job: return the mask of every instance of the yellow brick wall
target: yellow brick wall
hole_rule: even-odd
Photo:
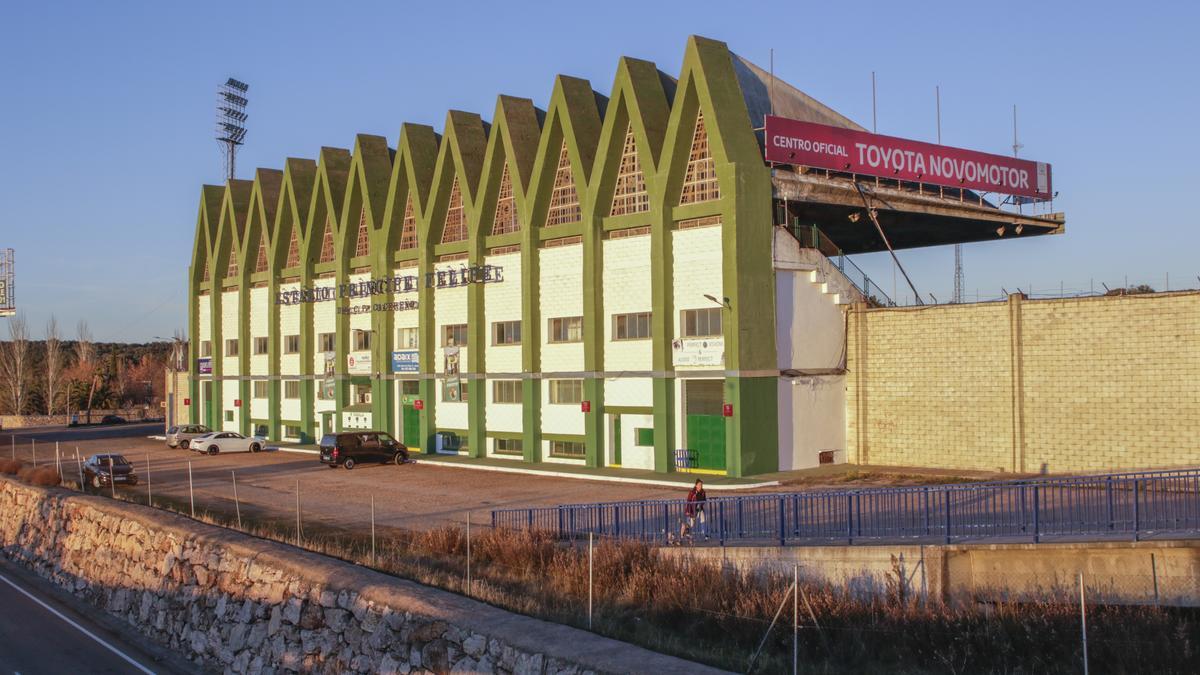
[[[1030,472],[1092,471],[1200,464],[1200,292],[1032,301],[1017,297],[1001,303],[851,311],[848,336],[847,413],[848,459],[857,463]]]

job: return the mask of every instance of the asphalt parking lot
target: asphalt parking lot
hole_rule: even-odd
[[[316,456],[278,450],[210,456],[186,450],[168,448],[164,442],[147,436],[164,433],[162,423],[76,428],[0,431],[0,456],[9,456],[14,446],[18,459],[31,460],[35,451],[38,463],[54,462],[57,442],[65,478],[77,471],[75,452],[82,458],[101,452],[120,452],[134,464],[141,480],[137,486],[116,488],[128,495],[147,496],[147,481],[155,499],[165,496],[186,503],[189,497],[188,472],[190,462],[197,510],[206,505],[233,512],[234,474],[242,513],[294,517],[297,487],[304,521],[339,526],[369,526],[373,495],[377,526],[422,529],[466,521],[468,512],[474,524],[490,523],[490,509],[613,500],[683,498],[687,491],[673,488],[453,468],[417,461],[404,466],[359,464],[354,470],[332,469],[319,463]]]

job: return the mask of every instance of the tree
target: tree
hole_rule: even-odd
[[[86,322],[82,320],[77,325],[78,336],[75,348],[77,362],[80,376],[87,377],[83,381],[88,388],[87,409],[87,419],[90,423],[91,411],[95,393],[99,383],[99,374],[95,358],[95,349],[90,331]]]
[[[53,415],[55,411],[55,405],[64,364],[63,363],[64,353],[58,326],[56,318],[52,315],[47,323],[46,330],[44,366],[45,366],[45,389],[44,396],[47,415]]]
[[[0,388],[6,408],[13,414],[21,415],[24,411],[29,393],[28,389],[31,355],[26,321],[23,315],[17,315],[9,319],[9,340],[0,345]]]

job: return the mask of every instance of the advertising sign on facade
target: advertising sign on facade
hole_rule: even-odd
[[[720,337],[712,337],[708,338],[680,338],[672,341],[673,365],[687,367],[710,366],[722,367],[724,363],[724,339]]]
[[[460,348],[456,346],[449,346],[444,349],[444,371],[446,379],[445,382],[445,400],[452,402],[462,401],[461,394],[460,361]]]
[[[0,317],[15,315],[15,300],[14,296],[15,276],[14,250],[10,248],[0,250]]]
[[[767,115],[765,125],[765,159],[771,162],[812,167],[872,176],[1026,197],[1035,200],[1047,200],[1053,197],[1050,164],[837,127]]]
[[[419,350],[399,350],[392,352],[392,373],[415,373],[419,372]]]
[[[325,400],[333,400],[336,396],[336,353],[332,351],[324,352],[324,364],[323,375],[318,392],[318,399]]]
[[[371,351],[354,351],[347,354],[347,373],[352,374],[371,374]]]
[[[202,357],[197,360],[197,373],[203,375],[212,373],[212,357]]]

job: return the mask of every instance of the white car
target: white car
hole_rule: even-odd
[[[188,446],[191,450],[212,455],[220,453],[245,452],[259,452],[263,447],[263,439],[255,437],[248,437],[238,433],[225,431],[226,432],[215,432],[194,438],[190,441]]]

